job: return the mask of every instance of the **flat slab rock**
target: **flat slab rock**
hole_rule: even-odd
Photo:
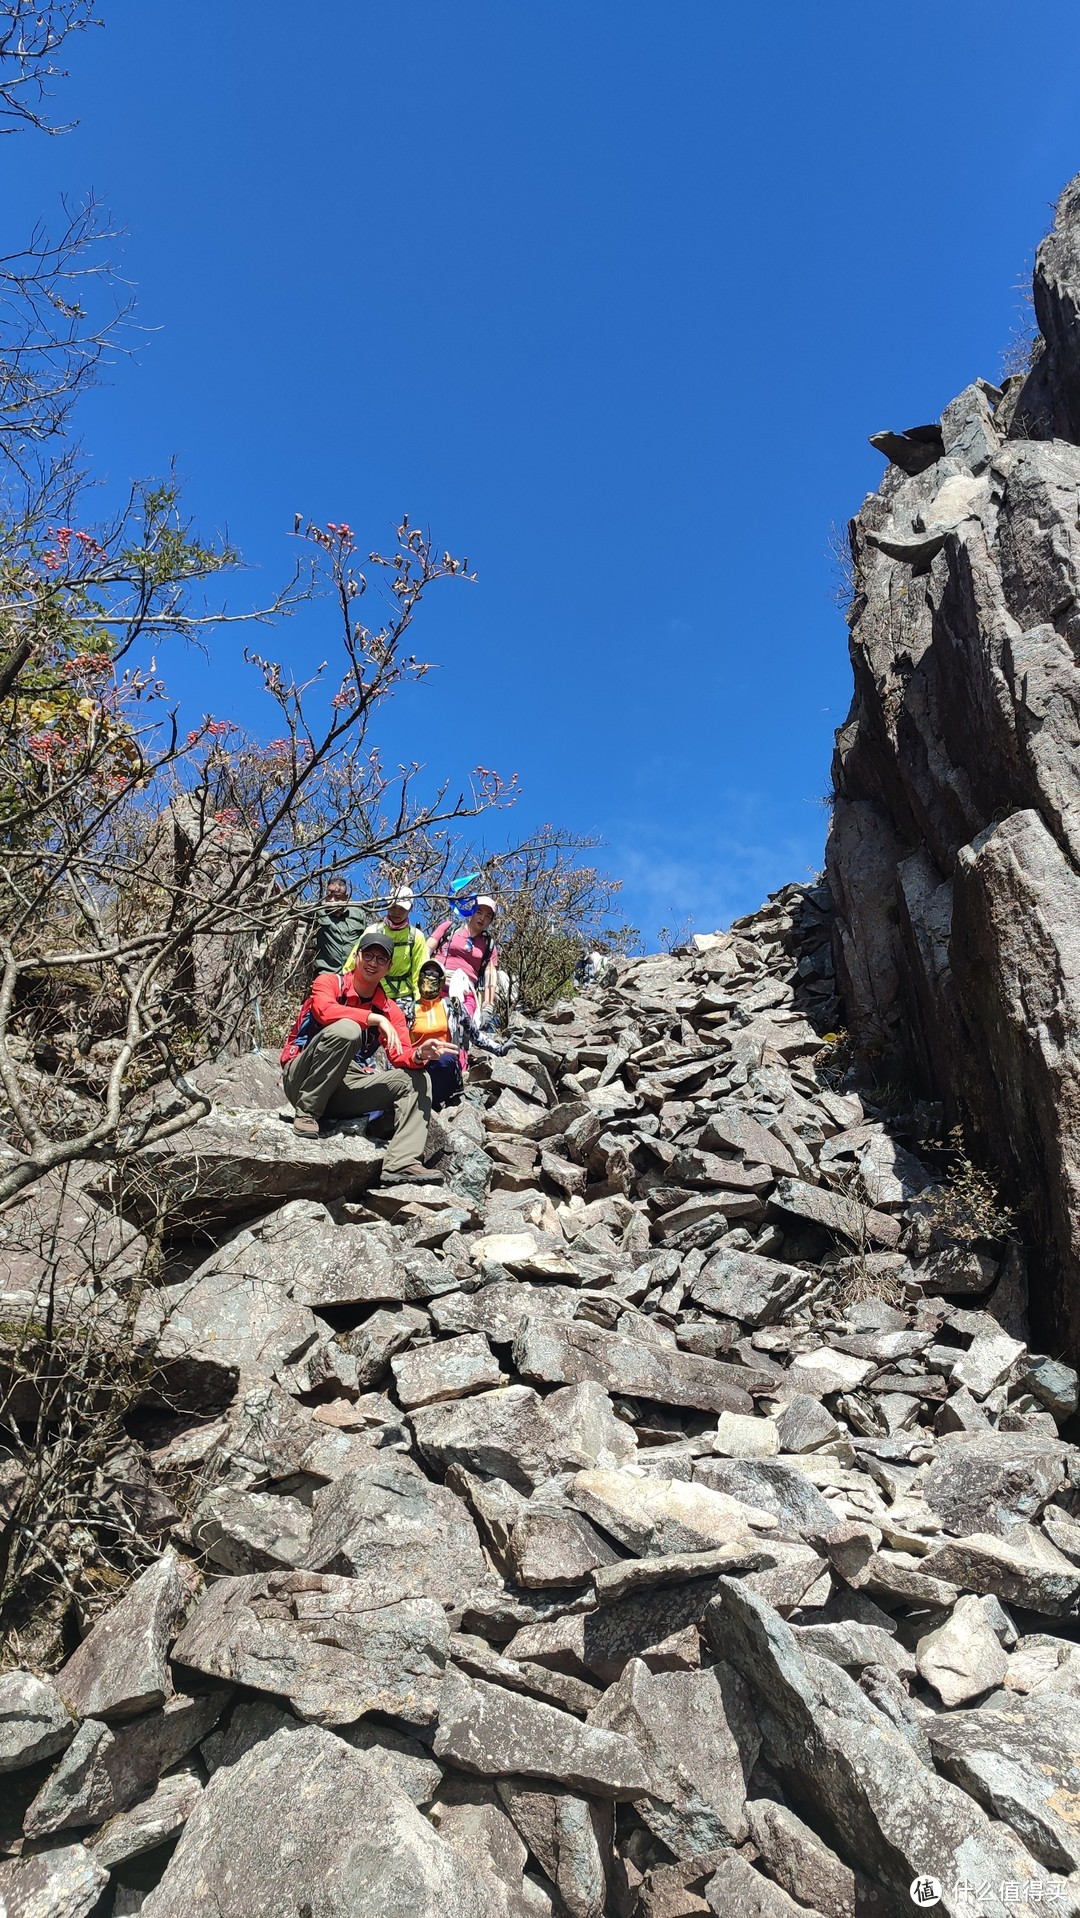
[[[616,1465],[634,1456],[638,1447],[633,1429],[615,1416],[608,1393],[592,1379],[542,1397],[528,1385],[513,1385],[458,1401],[447,1401],[416,1409],[408,1418],[422,1457],[441,1471],[455,1465],[484,1477],[505,1480],[512,1488],[527,1495],[556,1474],[598,1464]]]
[[[262,1110],[217,1108],[208,1118],[140,1153],[139,1187],[119,1191],[129,1208],[137,1209],[142,1191],[148,1184],[172,1229],[218,1229],[292,1200],[339,1201],[357,1197],[378,1180],[383,1151],[366,1137],[330,1133],[316,1140],[301,1140],[275,1114]],[[108,1176],[101,1183],[108,1197]]]
[[[750,1694],[737,1673],[728,1664],[697,1671],[652,1673],[641,1660],[631,1659],[619,1680],[589,1714],[589,1724],[625,1733],[641,1753],[651,1778],[648,1793],[634,1801],[638,1814],[677,1859],[689,1858],[720,1845],[741,1843],[748,1831],[745,1809],[746,1783],[757,1757],[760,1741]]]
[[[1032,1526],[1017,1526],[1004,1538],[988,1533],[974,1533],[939,1546],[923,1562],[923,1574],[953,1583],[960,1590],[999,1597],[1005,1604],[1016,1604],[1053,1617],[1070,1612],[1080,1599],[1080,1568],[1059,1551],[1044,1533]]]
[[[807,1286],[807,1275],[798,1267],[745,1251],[725,1250],[710,1258],[690,1287],[690,1297],[705,1309],[755,1327],[774,1322]]]
[[[783,1210],[822,1226],[857,1243],[865,1239],[890,1250],[899,1243],[902,1229],[900,1221],[890,1215],[868,1208],[841,1194],[817,1187],[797,1178],[781,1178],[772,1193],[772,1202]]]
[[[569,1497],[586,1515],[628,1549],[642,1555],[678,1553],[727,1545],[751,1545],[755,1532],[767,1534],[777,1527],[771,1512],[702,1485],[644,1475],[632,1467],[616,1470],[597,1469],[577,1474],[568,1487]]]
[[[109,1872],[98,1864],[83,1845],[77,1843],[43,1850],[0,1862],[0,1909],[6,1918],[85,1918],[92,1912],[109,1881]]]
[[[350,1577],[368,1606],[392,1604],[403,1598],[431,1599],[458,1615],[469,1598],[494,1588],[496,1580],[482,1550],[472,1515],[462,1500],[446,1486],[432,1483],[406,1455],[387,1452],[375,1464],[342,1476],[315,1494],[307,1561],[312,1569]]]
[[[490,1887],[434,1829],[404,1794],[389,1783],[367,1757],[327,1731],[310,1725],[299,1731],[281,1730],[215,1773],[189,1820],[161,1881],[142,1906],[144,1918],[192,1918],[192,1914],[211,1909],[216,1918],[270,1918],[270,1914],[318,1913],[318,1918],[390,1918],[390,1914],[409,1914],[409,1918],[493,1918]]]
[[[443,1686],[438,1727],[433,1746],[435,1756],[469,1771],[496,1777],[520,1776],[550,1779],[601,1797],[631,1799],[648,1788],[648,1774],[635,1745],[619,1733],[590,1727],[552,1706],[451,1670]]]
[[[53,1756],[67,1746],[75,1736],[79,1723],[60,1697],[53,1683],[27,1671],[17,1670],[0,1675],[0,1773],[21,1769]]]
[[[120,1718],[137,1715],[162,1704],[172,1691],[167,1652],[194,1601],[195,1581],[191,1570],[169,1550],[143,1574],[92,1629],[56,1676],[55,1687],[71,1710],[81,1717]]]
[[[29,1838],[102,1823],[132,1806],[163,1772],[184,1758],[216,1723],[228,1698],[224,1691],[210,1689],[197,1696],[177,1695],[160,1710],[110,1727],[99,1720],[86,1719],[55,1768],[44,1781],[24,1816],[24,1831]]]
[[[547,1384],[563,1384],[593,1380],[611,1392],[639,1396],[661,1403],[717,1412],[727,1409],[749,1413],[754,1407],[749,1395],[728,1382],[729,1369],[691,1353],[626,1338],[584,1321],[560,1322],[529,1319],[525,1323],[513,1346],[514,1365],[524,1378]]]
[[[1016,1700],[1011,1707],[995,1706],[934,1719],[927,1731],[935,1760],[950,1778],[970,1792],[990,1814],[1002,1819],[1015,1830],[1035,1856],[1050,1869],[1066,1873],[1080,1870],[1080,1699],[1057,1696],[1051,1699]]]
[[[429,1599],[404,1599],[389,1605],[372,1604],[357,1581],[309,1572],[282,1572],[220,1580],[207,1591],[173,1650],[174,1660],[192,1669],[288,1699],[298,1717],[325,1725],[349,1725],[374,1710],[424,1725],[436,1720],[450,1629],[442,1605]]]
[[[416,1347],[390,1359],[399,1404],[408,1409],[438,1400],[458,1398],[507,1383],[483,1333],[475,1332]]]

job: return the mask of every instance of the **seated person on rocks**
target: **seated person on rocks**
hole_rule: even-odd
[[[409,886],[401,886],[393,893],[384,920],[367,929],[383,931],[392,939],[392,963],[382,985],[387,996],[401,1005],[407,1022],[411,1019],[418,992],[419,973],[427,954],[427,944],[423,932],[409,921],[415,895]],[[352,970],[355,965],[356,953],[355,947],[344,960],[344,970]]]
[[[303,1138],[319,1138],[321,1119],[352,1120],[393,1107],[393,1133],[384,1158],[381,1177],[384,1184],[437,1183],[441,1176],[422,1165],[432,1101],[425,1067],[448,1049],[441,1039],[432,1036],[414,1047],[401,1011],[385,994],[381,982],[392,961],[391,943],[386,934],[373,930],[363,933],[352,973],[325,972],[317,978],[281,1052],[285,1094],[295,1111],[293,1130]],[[373,1062],[381,1047],[390,1069],[378,1069]]]
[[[507,1043],[499,1043],[480,1031],[460,1001],[450,998],[443,967],[437,960],[428,959],[420,969],[419,990],[411,1031],[414,1047],[432,1036],[441,1040],[449,1047],[440,1058],[431,1062],[427,1068],[432,1090],[432,1105],[437,1110],[457,1099],[460,1095],[468,1066],[470,1049],[474,1046],[501,1056],[510,1049]]]
[[[496,912],[495,899],[489,895],[479,895],[474,902],[472,913],[464,923],[445,919],[428,938],[428,956],[441,962],[445,970],[449,995],[462,1005],[471,1018],[479,1021],[485,1013],[493,1013],[498,983],[498,953],[490,931]]]
[[[314,912],[315,946],[313,968],[314,974],[347,968],[352,951],[367,922],[367,912],[362,904],[350,902],[348,882],[343,878],[335,875],[326,884],[323,902]]]

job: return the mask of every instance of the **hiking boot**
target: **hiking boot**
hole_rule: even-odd
[[[421,1162],[414,1162],[392,1171],[383,1170],[379,1182],[384,1185],[413,1184],[443,1184],[441,1173],[426,1167]]]
[[[293,1131],[302,1138],[315,1139],[320,1138],[320,1124],[318,1119],[313,1116],[298,1111],[293,1120]]]

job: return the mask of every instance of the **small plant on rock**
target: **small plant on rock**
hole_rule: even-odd
[[[1016,1224],[1015,1211],[1004,1204],[996,1187],[986,1172],[972,1161],[967,1151],[962,1127],[958,1125],[951,1130],[942,1148],[950,1154],[950,1166],[942,1182],[925,1196],[924,1207],[935,1236],[949,1246],[968,1248],[984,1242],[996,1243],[1013,1236]]]

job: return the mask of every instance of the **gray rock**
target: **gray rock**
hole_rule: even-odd
[[[79,1717],[122,1718],[136,1715],[164,1702],[173,1690],[168,1664],[168,1650],[192,1605],[195,1587],[194,1574],[169,1551],[139,1577],[122,1598],[99,1620],[56,1676],[56,1688],[65,1702]]]
[[[203,1398],[230,1397],[237,1376],[288,1376],[288,1369],[319,1343],[320,1327],[309,1307],[292,1300],[285,1286],[265,1276],[249,1277],[239,1259],[232,1269],[207,1273],[161,1292],[147,1294],[136,1317],[136,1336],[156,1356],[167,1384],[175,1372],[206,1378]]]
[[[199,1773],[194,1767],[186,1766],[165,1774],[150,1793],[130,1809],[115,1816],[86,1842],[96,1863],[109,1870],[144,1852],[151,1850],[180,1831],[195,1808],[203,1789]]]
[[[690,1296],[705,1309],[757,1326],[775,1322],[800,1295],[807,1285],[807,1276],[800,1268],[747,1252],[724,1250],[710,1258],[690,1287]]]
[[[923,1560],[924,1574],[950,1582],[970,1592],[992,1594],[1012,1603],[1055,1617],[1071,1610],[1080,1598],[1080,1568],[1063,1555],[1044,1534],[1034,1527],[1018,1526],[1005,1539],[988,1533],[975,1533],[940,1546]]]
[[[828,1834],[835,1834],[845,1853],[858,1856],[867,1876],[882,1883],[899,1901],[907,1898],[911,1882],[930,1867],[950,1890],[945,1910],[963,1910],[951,1888],[961,1879],[997,1886],[1017,1882],[1034,1898],[1076,1910],[1077,1898],[1059,1879],[1050,1877],[1006,1827],[990,1820],[966,1793],[929,1770],[890,1721],[839,1668],[824,1660],[804,1659],[790,1631],[771,1609],[731,1580],[724,1580],[706,1616],[706,1632],[718,1656],[731,1660],[755,1694],[767,1762],[793,1782]],[[985,1907],[992,1918],[1004,1918],[1006,1904],[992,1891]]]
[[[930,1257],[920,1275],[927,1291],[949,1297],[983,1293],[991,1285],[997,1273],[997,1262],[972,1248],[957,1246]]]
[[[413,1411],[409,1421],[422,1457],[442,1469],[455,1465],[480,1475],[500,1477],[526,1495],[558,1473],[601,1463],[618,1464],[636,1453],[634,1430],[616,1418],[604,1388],[591,1381],[549,1394],[545,1400],[528,1386],[516,1385],[461,1401],[443,1402]]]
[[[522,1586],[535,1589],[580,1585],[597,1568],[621,1562],[619,1554],[582,1513],[559,1506],[546,1506],[534,1499],[525,1509],[514,1525],[510,1541],[510,1555],[516,1580]]]
[[[258,1743],[282,1729],[295,1729],[302,1723],[286,1709],[269,1698],[257,1698],[250,1700],[240,1700],[227,1717],[201,1742],[200,1751],[210,1773],[224,1765],[231,1764]]]
[[[140,1205],[162,1207],[170,1228],[217,1230],[295,1200],[338,1201],[359,1196],[377,1180],[382,1162],[381,1149],[366,1137],[329,1132],[318,1140],[299,1140],[275,1113],[244,1108],[231,1110],[220,1107],[193,1126],[142,1151],[138,1184],[125,1185],[116,1172],[102,1174],[95,1189],[100,1197],[118,1196],[136,1212]]]
[[[319,1912],[319,1918],[387,1918],[390,1911],[418,1918],[493,1918],[490,1887],[426,1821],[404,1794],[388,1784],[367,1756],[326,1731],[310,1725],[297,1732],[280,1731],[213,1775],[159,1884],[142,1907],[147,1918],[188,1918],[213,1897],[216,1918],[257,1918],[284,1910]]]
[[[836,1520],[832,1509],[807,1477],[796,1467],[778,1459],[724,1459],[702,1458],[694,1466],[694,1481],[773,1515],[778,1523],[781,1535],[799,1535],[802,1531],[831,1527]]]
[[[426,1331],[428,1323],[427,1314],[414,1307],[404,1305],[396,1309],[379,1309],[370,1314],[361,1326],[342,1337],[340,1341],[356,1362],[357,1385],[360,1390],[366,1390],[382,1381],[394,1354],[405,1348],[417,1334]]]
[[[806,1393],[795,1393],[777,1413],[776,1418],[781,1448],[784,1452],[799,1453],[813,1450],[841,1436],[841,1427],[819,1400]]]
[[[311,1528],[311,1512],[296,1499],[283,1496],[221,1487],[201,1499],[191,1518],[191,1542],[219,1568],[234,1575],[303,1565],[307,1560]]]
[[[451,1670],[444,1681],[434,1755],[469,1771],[492,1777],[519,1776],[550,1779],[598,1796],[623,1799],[638,1796],[648,1785],[647,1773],[633,1742],[618,1733],[592,1728],[553,1707]]]
[[[779,1887],[757,1870],[740,1854],[732,1853],[723,1862],[706,1887],[707,1909],[720,1918],[799,1918],[805,1913],[808,1918],[821,1918],[821,1914],[815,1912],[801,1901],[797,1904]]]
[[[585,1514],[628,1549],[642,1555],[680,1553],[726,1545],[750,1546],[754,1541],[754,1532],[770,1533],[776,1525],[770,1512],[737,1497],[702,1485],[644,1475],[631,1467],[620,1469],[595,1469],[575,1475],[568,1488],[568,1495]]]
[[[1008,1671],[1008,1657],[988,1622],[978,1597],[960,1598],[946,1622],[919,1639],[916,1646],[915,1659],[921,1677],[935,1688],[946,1706],[956,1707],[1002,1683]]]
[[[1006,1535],[1017,1526],[1037,1518],[1050,1499],[1062,1488],[1065,1478],[1061,1444],[1055,1439],[1043,1439],[1022,1434],[989,1431],[943,1435],[937,1458],[926,1473],[923,1490],[925,1499],[950,1533],[959,1534],[980,1531]]]
[[[567,1323],[528,1319],[514,1343],[513,1354],[515,1365],[524,1378],[549,1385],[594,1381],[612,1392],[636,1395],[668,1405],[688,1406],[717,1413],[725,1409],[744,1412],[753,1410],[750,1398],[727,1380],[728,1371],[707,1358],[623,1337],[579,1320]]]
[[[335,1729],[335,1734],[356,1750],[363,1751],[387,1782],[404,1792],[416,1805],[432,1799],[440,1786],[443,1773],[414,1738],[388,1725],[362,1721]],[[231,1764],[278,1731],[300,1730],[302,1721],[266,1697],[238,1702],[225,1725],[221,1725],[203,1741],[200,1750],[210,1772]]]
[[[213,1464],[230,1485],[282,1493],[310,1492],[313,1488],[376,1461],[378,1455],[373,1444],[361,1436],[332,1428],[271,1381],[265,1380],[251,1386],[230,1410],[226,1431],[215,1452]]]
[[[856,1875],[793,1811],[769,1798],[752,1799],[745,1805],[749,1836],[771,1878],[799,1904],[809,1902],[827,1918],[856,1918],[860,1892],[868,1906],[872,1887],[858,1885]]]
[[[1080,1522],[1053,1504],[1044,1509],[1041,1522],[1043,1530],[1057,1549],[1074,1563],[1080,1563]]]
[[[160,1710],[111,1728],[99,1720],[87,1719],[28,1808],[23,1824],[27,1836],[33,1838],[61,1830],[99,1824],[132,1806],[163,1772],[180,1761],[211,1728],[224,1708],[227,1694],[210,1692],[199,1697],[177,1696]]]
[[[958,1357],[952,1371],[952,1382],[969,1390],[974,1398],[981,1399],[1008,1378],[1024,1351],[1022,1344],[1001,1331],[975,1337],[967,1351]]]
[[[684,1669],[689,1661],[681,1653],[669,1658],[663,1648],[676,1643],[685,1648],[684,1634],[692,1636],[696,1647],[697,1628],[717,1587],[717,1574],[712,1574],[662,1586],[634,1590],[596,1610],[543,1624],[523,1626],[505,1647],[508,1657],[540,1663],[608,1684],[617,1681],[630,1657],[641,1657],[653,1669]],[[689,1662],[698,1664],[696,1655]]]
[[[1022,1376],[1027,1389],[1058,1418],[1066,1418],[1076,1411],[1080,1394],[1080,1379],[1075,1369],[1057,1360],[1032,1355],[1028,1356],[1022,1367]]]
[[[579,1716],[585,1716],[597,1701],[599,1694],[594,1683],[531,1660],[520,1660],[492,1649],[485,1639],[473,1633],[456,1632],[451,1635],[450,1648],[455,1667],[470,1677],[487,1681],[513,1692],[519,1692]]]
[[[75,1736],[77,1723],[49,1680],[40,1678],[27,1671],[17,1670],[0,1675],[0,1773],[17,1770],[37,1763],[63,1750]]]
[[[981,1803],[989,1813],[1010,1825],[1037,1859],[1053,1871],[1074,1873],[1080,1865],[1080,1699],[1057,1697],[955,1714],[932,1722],[927,1730],[935,1760],[946,1774]]]
[[[528,1317],[573,1318],[579,1302],[579,1292],[570,1286],[556,1284],[532,1284],[525,1280],[500,1279],[484,1285],[474,1292],[451,1292],[432,1302],[430,1316],[437,1329],[444,1334],[478,1332],[499,1343],[511,1343]]]
[[[374,1605],[358,1581],[308,1572],[280,1572],[220,1580],[205,1594],[173,1650],[176,1661],[204,1673],[286,1698],[300,1718],[329,1726],[347,1725],[376,1710],[419,1724],[433,1723],[438,1711],[438,1694],[446,1659],[450,1631],[442,1605],[429,1599],[400,1599],[393,1604]]]
[[[797,1175],[798,1167],[786,1145],[742,1107],[725,1104],[709,1117],[700,1138],[699,1144],[707,1150],[730,1150],[740,1153],[750,1162],[768,1166],[781,1174]]]
[[[514,1780],[499,1780],[495,1790],[529,1850],[554,1885],[570,1918],[604,1918],[612,1837],[612,1819],[610,1802],[587,1799],[566,1791],[540,1791]]]
[[[598,1567],[593,1574],[593,1584],[601,1605],[613,1604],[632,1593],[644,1592],[666,1585],[677,1585],[686,1580],[699,1580],[724,1573],[757,1572],[776,1558],[778,1549],[774,1540],[749,1547],[727,1544],[711,1550],[652,1555],[643,1559],[622,1559],[615,1563]]]
[[[491,1910],[506,1914],[506,1918],[524,1918],[531,1909],[524,1876],[528,1853],[513,1823],[497,1800],[494,1788],[469,1784],[462,1787],[450,1787],[442,1792],[428,1815],[442,1838],[489,1888]]]
[[[431,1483],[409,1458],[388,1453],[382,1462],[345,1475],[318,1491],[314,1502],[307,1564],[316,1571],[336,1573],[354,1580],[368,1606],[389,1606],[404,1598],[430,1599],[458,1615],[471,1594],[493,1586],[493,1574],[484,1556],[469,1510],[449,1488]]]
[[[408,1409],[438,1400],[454,1399],[502,1385],[505,1379],[485,1337],[479,1333],[469,1333],[437,1343],[420,1346],[391,1359],[398,1401]]]
[[[109,1873],[98,1864],[84,1846],[78,1843],[38,1851],[0,1862],[0,1908],[7,1918],[88,1918],[109,1881]]]
[[[792,1625],[791,1629],[804,1656],[808,1654],[829,1659],[848,1670],[857,1673],[869,1666],[880,1666],[897,1674],[914,1675],[917,1661],[901,1642],[885,1628],[852,1620],[829,1624]]]
[[[865,1241],[893,1249],[899,1241],[901,1228],[897,1220],[836,1192],[830,1192],[795,1178],[785,1178],[778,1181],[773,1194],[773,1203],[784,1211],[809,1221],[860,1244]]]
[[[630,1659],[620,1679],[589,1714],[589,1723],[627,1735],[641,1754],[649,1776],[648,1792],[634,1801],[640,1817],[677,1858],[684,1859],[722,1844],[741,1842],[747,1835],[746,1782],[756,1762],[760,1741],[747,1688],[732,1667],[721,1665],[702,1671],[653,1673],[638,1659]]]

